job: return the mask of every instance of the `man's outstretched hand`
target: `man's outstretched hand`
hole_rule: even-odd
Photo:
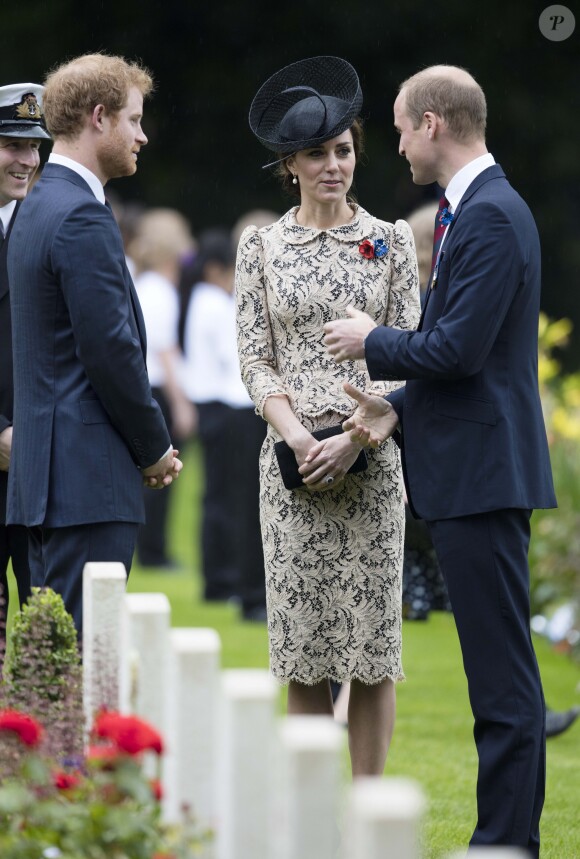
[[[352,417],[343,422],[343,430],[349,432],[351,441],[366,447],[376,448],[394,433],[397,428],[399,421],[397,414],[389,402],[381,396],[364,393],[346,381],[343,386],[347,394],[359,404]]]

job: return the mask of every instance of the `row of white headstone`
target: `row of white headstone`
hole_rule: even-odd
[[[161,774],[165,820],[178,823],[189,808],[201,828],[210,828],[215,834],[205,849],[204,859],[366,859],[420,859],[419,827],[426,800],[415,782],[393,778],[362,778],[346,789],[342,782],[344,730],[328,717],[278,717],[279,687],[266,670],[220,670],[220,639],[215,629],[171,628],[169,599],[162,593],[127,594],[125,570],[121,564],[90,564],[85,566],[83,652],[85,715],[89,729],[94,713],[103,706],[143,717],[158,729],[166,741]],[[523,859],[525,854],[511,849],[469,853],[492,859]]]

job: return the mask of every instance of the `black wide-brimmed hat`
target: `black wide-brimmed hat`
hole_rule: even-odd
[[[285,67],[270,77],[260,88],[252,102],[249,114],[249,123],[252,131],[263,145],[285,157],[300,150],[316,146],[339,135],[352,126],[362,107],[362,94],[357,73],[346,60],[332,56],[319,56],[299,61]]]
[[[34,139],[51,139],[46,127],[42,111],[42,96],[45,88],[39,84],[29,83],[0,86],[0,136],[19,137]]]

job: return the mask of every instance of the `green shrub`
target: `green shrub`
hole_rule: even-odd
[[[571,323],[565,319],[553,321],[542,315],[540,319],[539,360],[540,391],[546,424],[558,506],[558,510],[536,511],[533,518],[533,536],[530,551],[532,609],[534,613],[542,612],[552,604],[580,599],[580,459],[578,452],[580,437],[580,373],[562,375],[560,365],[554,356],[554,352],[565,347],[571,332]]]
[[[14,618],[4,670],[4,679],[0,702],[5,706],[24,711],[42,721],[46,729],[47,751],[56,756],[73,756],[82,752],[83,734],[82,670],[77,641],[77,635],[72,618],[66,611],[61,596],[48,589],[33,588],[29,600]]]

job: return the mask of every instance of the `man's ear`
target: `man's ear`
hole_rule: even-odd
[[[442,120],[438,115],[431,111],[426,111],[423,115],[423,119],[426,129],[428,138],[432,139],[436,136],[442,125]]]
[[[104,115],[105,117],[106,112],[105,105],[99,104],[95,106],[91,115],[91,125],[97,129],[102,130]]]

